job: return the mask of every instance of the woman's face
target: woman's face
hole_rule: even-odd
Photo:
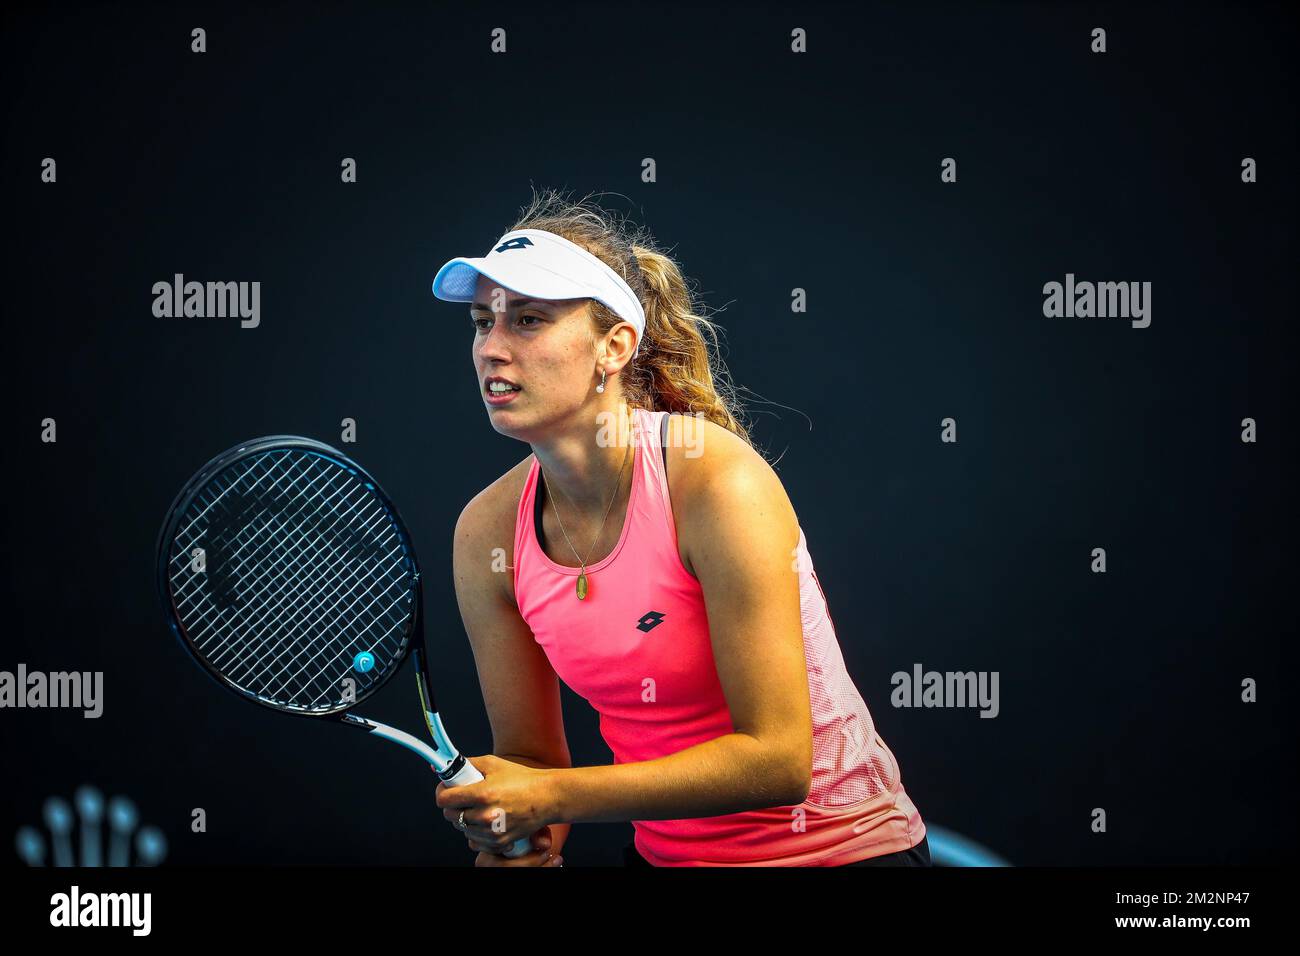
[[[499,286],[486,276],[480,276],[470,310],[474,328],[472,353],[479,389],[495,431],[527,442],[542,434],[549,423],[568,418],[587,401],[596,364],[594,334],[588,300],[532,300]],[[519,389],[493,393],[491,382],[504,380]]]

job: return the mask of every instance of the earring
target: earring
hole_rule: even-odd
[[[596,390],[597,393],[603,393],[605,390],[605,384],[606,372],[602,367],[601,376],[601,381]]]

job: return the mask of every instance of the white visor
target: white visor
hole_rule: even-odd
[[[636,356],[645,328],[645,315],[641,302],[622,278],[604,263],[577,245],[553,233],[533,228],[508,232],[481,258],[454,258],[440,268],[432,283],[433,294],[441,300],[472,303],[480,274],[506,289],[531,298],[555,300],[590,298],[601,302],[637,329]]]

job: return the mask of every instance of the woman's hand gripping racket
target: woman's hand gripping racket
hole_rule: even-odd
[[[409,748],[431,765],[448,786],[468,785],[484,779],[449,740],[438,713],[424,663],[421,575],[411,538],[392,503],[365,469],[331,446],[296,436],[273,436],[244,443],[214,458],[187,483],[171,506],[160,533],[157,558],[158,586],[171,629],[197,662],[222,685],[243,698],[285,713],[331,719]],[[399,670],[408,653],[414,660],[421,705],[433,747],[402,731],[349,712],[375,693]],[[530,839],[519,839],[504,855],[514,857],[531,851]]]

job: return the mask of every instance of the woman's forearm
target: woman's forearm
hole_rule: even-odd
[[[558,767],[528,756],[510,753],[499,753],[495,755],[509,761],[538,769],[549,770],[558,770],[567,769],[569,765]],[[552,822],[549,826],[552,837],[552,843],[551,850],[553,855],[560,855],[561,849],[567,840],[571,827],[569,822]]]
[[[661,758],[638,762],[556,770],[557,818],[568,823],[691,818],[722,815],[753,809],[802,803],[807,794],[807,782],[781,753],[749,734],[731,733]]]

